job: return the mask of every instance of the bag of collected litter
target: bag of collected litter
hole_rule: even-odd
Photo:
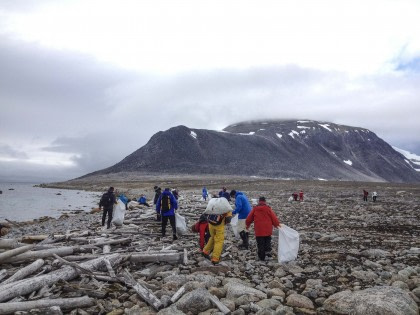
[[[125,211],[126,213],[126,207],[124,203],[119,199],[113,209],[113,216],[112,223],[116,225],[117,226],[122,226],[124,221]]]
[[[299,247],[299,233],[295,230],[283,224],[282,223],[279,229],[278,250],[278,262],[283,263],[294,260],[297,258]]]
[[[239,239],[239,234],[237,228],[238,219],[238,215],[235,215],[231,220],[230,225],[234,234],[235,238]]]
[[[181,235],[187,233],[187,226],[186,222],[185,217],[182,216],[177,213],[175,213],[176,227],[177,233]]]
[[[203,212],[206,214],[223,214],[233,210],[231,206],[226,198],[212,198],[208,203],[208,204],[205,211]]]

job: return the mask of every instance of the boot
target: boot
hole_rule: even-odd
[[[241,238],[243,242],[243,243],[238,246],[239,249],[248,249],[249,244],[248,239],[249,233],[245,232],[246,231],[242,231],[239,233]]]

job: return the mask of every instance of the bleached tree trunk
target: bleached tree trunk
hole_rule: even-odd
[[[60,269],[41,276],[10,283],[5,285],[0,285],[0,302],[7,301],[21,295],[25,295],[38,290],[43,287],[51,285],[60,280],[65,280],[67,281],[77,277],[79,275],[79,271],[72,267],[68,266],[65,266]],[[108,256],[104,256],[96,259],[81,263],[80,266],[88,270],[93,271],[104,265],[104,259],[107,259],[111,262],[116,262],[121,256],[116,253]]]
[[[34,248],[34,245],[27,245],[25,246],[24,246],[12,249],[4,252],[0,254],[0,263],[3,263],[11,259],[12,257],[17,256],[26,252]]]
[[[35,251],[30,251],[4,260],[4,262],[11,263],[22,262],[22,261],[39,259],[40,258],[44,258],[53,256],[53,254],[58,254],[56,255],[61,256],[72,255],[74,251],[74,247],[59,247],[57,248],[52,248],[43,250]],[[17,248],[20,249],[22,248]]]
[[[35,300],[33,301],[20,302],[0,303],[0,315],[7,314],[12,314],[17,311],[28,311],[32,309],[43,309],[48,308],[53,306],[57,306],[63,309],[73,309],[91,306],[95,304],[95,299],[91,298],[87,296],[72,298],[50,299]]]
[[[179,263],[181,259],[181,254],[178,252],[171,252],[167,253],[163,252],[156,252],[154,253],[144,253],[132,254],[130,257],[130,261],[134,263],[162,262],[175,263]]]
[[[23,268],[18,271],[13,275],[7,279],[2,283],[2,285],[17,281],[24,278],[29,275],[33,273],[39,269],[44,265],[44,261],[43,259],[39,259],[24,268]]]

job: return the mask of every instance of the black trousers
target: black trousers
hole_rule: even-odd
[[[109,208],[105,209],[104,207],[102,218],[102,227],[103,225],[104,227],[107,214],[108,214],[107,228],[109,229],[111,225],[111,223],[113,216],[113,208]]]
[[[271,236],[256,236],[257,248],[258,257],[262,260],[265,260],[266,255],[269,254],[271,255]]]
[[[170,224],[171,225],[173,234],[176,235],[176,226],[175,215],[167,216],[162,215],[161,217],[162,223],[162,236],[165,236],[166,234],[166,228],[168,220],[169,220]]]

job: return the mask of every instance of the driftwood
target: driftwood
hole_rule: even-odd
[[[67,260],[68,261],[76,261],[85,260],[90,259],[88,260],[94,259],[100,257],[100,255],[94,254],[87,254],[83,255],[74,255],[64,256],[63,258]]]
[[[7,261],[11,259],[12,257],[17,256],[26,252],[34,248],[34,245],[28,245],[24,246],[12,249],[4,252],[0,254],[0,263],[6,262]]]
[[[75,298],[48,299],[36,300],[34,301],[18,302],[0,303],[0,315],[7,314],[12,314],[17,311],[28,311],[32,309],[42,309],[49,308],[53,306],[57,306],[63,309],[75,309],[79,307],[87,307],[91,306],[95,304],[95,300],[87,296]]]
[[[0,269],[0,283],[2,280],[3,279],[7,276],[7,271],[6,269],[2,269],[1,271]]]
[[[131,286],[147,303],[157,310],[161,309],[163,306],[162,302],[148,289],[145,287],[139,284],[134,278],[128,271],[128,270],[123,271],[123,275],[127,285]]]
[[[16,239],[0,239],[0,249],[11,249],[19,247],[24,245],[25,244],[18,243],[20,242]]]
[[[55,254],[53,254],[54,257],[64,264],[68,265],[84,273],[91,275],[93,274],[93,272],[77,264],[78,263],[70,262],[68,261]]]
[[[209,294],[209,298],[214,305],[224,314],[229,314],[230,312],[230,310],[222,303],[221,303],[217,297],[211,294]]]
[[[60,247],[56,248],[52,248],[44,250],[34,251],[30,251],[10,258],[4,261],[5,262],[10,263],[14,263],[23,261],[49,257],[53,256],[53,254],[56,254],[60,256],[64,256],[73,254],[74,248],[72,247]],[[22,248],[17,248],[20,249]],[[16,250],[18,249],[13,249]]]
[[[116,276],[116,275],[109,260],[105,258],[104,261],[107,269],[111,277],[115,278]]]
[[[149,253],[145,252],[147,253],[138,253],[130,255],[130,261],[134,263],[139,263],[158,262],[179,263],[181,260],[181,253],[177,252],[159,252]]]
[[[0,285],[0,302],[7,301],[14,298],[18,296],[25,295],[38,290],[43,287],[51,285],[55,283],[59,280],[70,280],[78,276],[79,272],[72,267],[66,266],[55,271],[37,277],[19,281],[4,285]],[[102,257],[82,263],[80,266],[91,271],[95,270],[104,264],[104,259],[106,258],[110,260],[110,262],[114,262],[120,259],[120,254],[111,254],[111,255]]]
[[[44,261],[43,259],[39,259],[27,266],[21,269],[14,274],[3,282],[2,284],[6,284],[20,280],[31,274],[35,272],[39,269],[44,265]]]
[[[186,290],[184,285],[180,288],[179,288],[177,292],[172,296],[171,301],[173,303],[174,303],[184,294]]]

